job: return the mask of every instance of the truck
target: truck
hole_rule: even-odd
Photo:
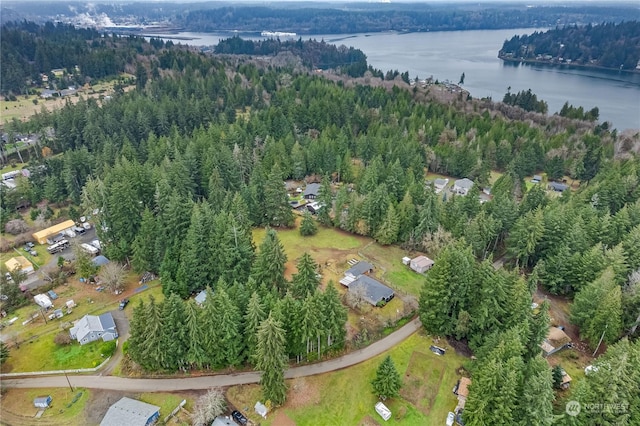
[[[97,255],[99,252],[99,250],[95,247],[91,245],[86,243],[82,243],[80,246],[82,250],[91,255]]]

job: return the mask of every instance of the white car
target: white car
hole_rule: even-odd
[[[446,426],[453,426],[455,418],[455,416],[453,412],[449,412],[447,416],[446,422]]]

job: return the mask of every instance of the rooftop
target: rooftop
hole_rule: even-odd
[[[346,275],[353,275],[351,276],[357,277],[360,275],[364,274],[373,270],[374,266],[371,264],[365,261],[360,261],[354,265],[345,272]]]
[[[99,426],[146,426],[149,418],[159,412],[160,408],[156,406],[133,399],[127,397],[123,397],[117,402],[111,406]]]
[[[394,291],[390,288],[376,280],[366,275],[360,275],[354,282],[349,285],[349,292],[363,285],[365,289],[365,299],[370,303],[375,306],[381,301],[390,298],[394,295]]]

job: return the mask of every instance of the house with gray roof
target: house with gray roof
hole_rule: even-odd
[[[207,296],[207,294],[206,290],[202,290],[196,295],[194,299],[197,304],[201,306],[203,305],[206,300]]]
[[[559,192],[563,192],[569,188],[569,186],[563,183],[557,182],[549,182],[548,187],[554,191]]]
[[[104,342],[116,339],[118,336],[115,323],[110,312],[108,312],[99,316],[86,315],[75,323],[73,327],[70,330],[71,339],[75,339],[82,345],[95,341],[101,338]]]
[[[345,274],[347,276],[353,277],[354,279],[360,276],[360,275],[367,274],[373,271],[374,266],[368,262],[364,261],[359,261],[346,271]]]
[[[211,425],[212,426],[238,426],[236,422],[231,419],[231,418],[226,416],[222,417],[223,416],[219,416],[217,417],[216,417]]]
[[[364,289],[364,299],[373,306],[379,306],[387,303],[394,298],[395,295],[393,290],[380,282],[366,275],[360,275],[356,280],[349,284],[348,289],[349,292],[354,292],[363,287]]]
[[[455,180],[453,188],[453,192],[458,194],[461,195],[467,195],[467,194],[473,186],[474,182],[467,178],[462,178],[464,179]]]
[[[307,185],[303,192],[303,197],[306,199],[316,199],[319,194],[321,184],[317,183],[312,183]]]
[[[449,183],[449,179],[445,178],[438,178],[433,181],[433,187],[436,194],[440,193],[447,185]]]
[[[99,426],[147,426],[153,424],[158,420],[159,416],[160,407],[140,401],[126,397],[123,397],[109,408]]]

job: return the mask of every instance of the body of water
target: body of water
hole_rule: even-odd
[[[340,45],[352,46],[361,50],[367,55],[369,64],[385,72],[389,70],[408,71],[411,79],[418,77],[422,79],[432,76],[441,81],[448,80],[456,84],[465,72],[464,88],[475,97],[490,97],[496,101],[500,101],[510,86],[512,93],[529,89],[549,104],[549,114],[559,111],[566,101],[577,107],[581,106],[587,110],[597,106],[600,111],[600,121],[610,121],[616,129],[622,130],[630,128],[640,129],[640,74],[582,68],[559,67],[531,64],[519,64],[504,62],[496,57],[505,39],[510,39],[514,34],[531,34],[535,29],[513,29],[509,30],[488,30],[416,33],[384,33],[302,36],[303,39],[313,38]],[[230,33],[186,33],[155,35],[159,37],[178,37],[187,39],[173,41],[198,46],[211,46],[228,37]],[[246,39],[262,39],[257,33],[237,34]]]

